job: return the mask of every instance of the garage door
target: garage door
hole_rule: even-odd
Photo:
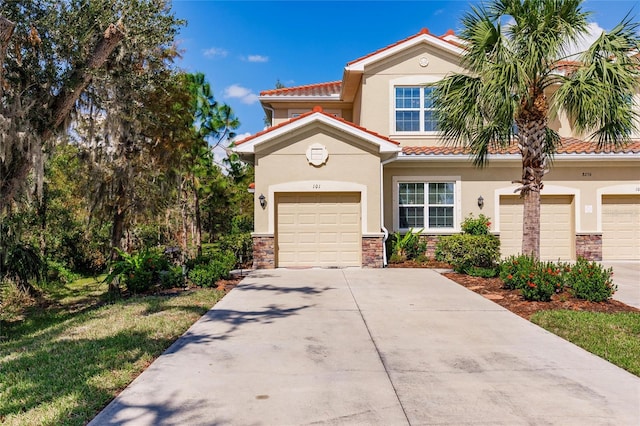
[[[602,203],[603,260],[640,260],[640,195],[622,195],[618,196],[603,196]]]
[[[316,266],[324,267],[361,266],[360,193],[294,193],[290,194],[276,194],[277,207],[277,266],[282,267],[293,267]]]
[[[546,260],[570,260],[575,258],[575,233],[573,201],[573,196],[541,196],[541,231],[540,258]],[[517,196],[503,196],[500,200],[500,227],[501,253],[503,257],[522,253],[522,227],[523,201]]]

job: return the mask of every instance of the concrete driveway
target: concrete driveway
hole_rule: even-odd
[[[364,269],[255,271],[202,318],[95,418],[91,425],[423,425],[599,425],[636,426],[640,424],[640,379],[507,311],[496,304],[428,269]]]
[[[606,268],[613,267],[614,277],[613,275],[614,283],[618,286],[618,290],[614,293],[613,298],[626,304],[640,309],[640,261],[611,261],[607,262],[601,262]]]

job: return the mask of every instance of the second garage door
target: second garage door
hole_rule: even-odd
[[[604,196],[602,200],[602,218],[603,260],[640,260],[640,195],[621,195],[619,196]]]
[[[570,260],[575,258],[575,230],[573,208],[573,196],[557,196],[541,196],[541,231],[540,258],[546,260]],[[500,229],[501,251],[502,257],[519,254],[522,250],[522,227],[523,205],[522,199],[516,196],[503,196],[500,200]]]
[[[276,255],[278,267],[306,267],[310,266],[329,267],[361,266],[360,193],[286,193],[276,195],[277,225]]]

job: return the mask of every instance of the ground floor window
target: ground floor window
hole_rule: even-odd
[[[402,229],[417,228],[454,228],[455,186],[455,182],[399,182],[398,187],[398,207],[399,227]]]

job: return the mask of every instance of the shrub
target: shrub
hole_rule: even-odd
[[[47,270],[46,278],[48,282],[58,282],[62,284],[68,284],[80,278],[80,274],[75,273],[71,271],[61,262],[56,261],[48,259],[46,262]]]
[[[474,218],[472,213],[461,223],[461,228],[463,233],[471,235],[489,235],[489,228],[491,224],[488,217],[487,217],[482,214],[480,214],[478,218]]]
[[[233,253],[234,257],[243,263],[246,263],[252,260],[253,252],[252,253],[253,246],[251,234],[250,232],[239,232],[222,236],[219,241],[219,250],[223,252],[230,251]]]
[[[135,294],[147,291],[155,285],[161,285],[161,271],[168,271],[170,267],[168,261],[157,250],[145,249],[141,251],[131,254],[118,250],[121,259],[113,263],[111,271],[104,280],[111,285],[117,278],[119,284],[123,284],[130,293]]]
[[[402,235],[398,232],[394,233],[392,244],[392,251],[391,262],[400,262],[409,259],[414,259],[422,254],[424,254],[426,250],[426,243],[420,239],[420,235],[424,229],[422,229],[415,231],[412,227],[406,234]]]
[[[165,271],[160,271],[159,275],[160,281],[160,286],[166,289],[170,288],[183,287],[185,282],[183,273],[182,266],[178,265],[179,266],[171,266]]]
[[[511,256],[500,263],[500,277],[503,282],[504,289],[505,288],[513,290],[523,288],[529,280],[535,273],[537,261],[533,256],[520,255],[518,256]]]
[[[555,291],[553,281],[547,278],[540,267],[541,264],[537,263],[535,272],[529,278],[525,284],[520,288],[523,299],[530,301],[550,301]]]
[[[612,268],[605,269],[598,262],[590,262],[583,258],[579,258],[566,274],[566,284],[574,296],[583,299],[596,302],[604,301],[608,299],[617,291],[617,287],[612,280]]]
[[[482,267],[472,266],[465,269],[465,274],[472,276],[486,278],[491,278],[496,277],[498,273],[497,268],[488,268]]]
[[[202,263],[196,264],[192,270],[188,274],[189,280],[195,285],[201,287],[213,287],[219,279],[228,278],[231,271],[237,262],[233,252],[227,251],[225,252],[219,252],[213,255],[207,263]]]
[[[492,268],[497,264],[500,255],[499,250],[500,243],[498,238],[492,235],[480,235],[459,234],[441,237],[436,246],[436,250],[435,254],[436,260],[445,262],[451,264],[456,272],[464,273],[468,269],[472,267]]]
[[[564,284],[562,272],[562,265],[551,262],[541,262],[537,260],[532,256],[522,255],[517,256],[511,256],[503,261],[500,265],[500,278],[502,279],[504,287],[512,290],[516,289],[520,290],[522,295],[525,300],[534,301],[550,301],[553,293],[562,291]]]

